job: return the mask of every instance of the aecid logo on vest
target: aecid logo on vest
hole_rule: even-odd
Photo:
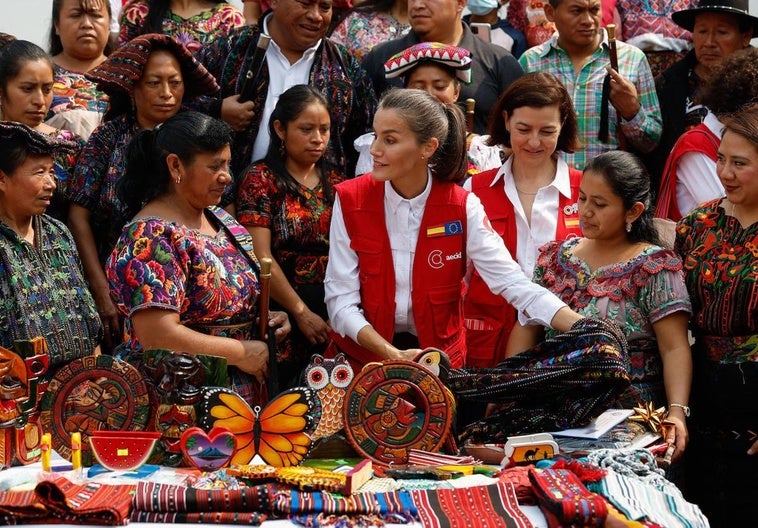
[[[462,259],[462,252],[458,252],[453,254],[447,255],[443,255],[441,250],[434,250],[429,253],[427,259],[428,263],[431,268],[436,269],[441,269],[444,265],[446,261],[458,260]]]

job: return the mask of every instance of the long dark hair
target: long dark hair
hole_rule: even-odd
[[[14,40],[9,43],[0,50],[0,89],[6,91],[8,82],[18,76],[25,64],[41,60],[47,63],[53,72],[53,63],[51,58],[42,48],[31,42],[24,40]]]
[[[141,29],[140,34],[155,33],[163,33],[162,24],[164,20],[170,11],[170,6],[171,0],[148,0],[148,13]],[[216,4],[223,3],[227,3],[227,0],[207,0]]]
[[[466,177],[467,159],[465,145],[466,129],[465,116],[456,103],[443,103],[425,91],[416,89],[391,89],[381,98],[378,109],[395,110],[406,123],[421,145],[433,138],[437,138],[440,144],[428,162],[434,177],[439,180],[459,183]]]
[[[290,122],[298,118],[305,109],[312,104],[321,104],[330,114],[330,108],[328,102],[321,92],[309,85],[295,85],[282,93],[269,120],[270,143],[264,159],[266,163],[276,176],[275,183],[278,189],[287,195],[298,196],[301,201],[306,200],[300,185],[285,167],[285,146],[277,134],[274,125],[275,121],[279,121],[281,127],[286,128]],[[329,204],[333,203],[333,192],[326,173],[330,168],[325,160],[325,155],[317,163],[321,173],[321,184],[325,199]]]
[[[53,0],[52,5],[52,20],[49,35],[49,52],[52,57],[63,52],[63,48],[61,40],[58,34],[56,33],[55,24],[60,22],[60,14],[62,5],[65,0]],[[109,26],[113,15],[112,14],[111,6],[109,0],[98,0],[106,6],[109,20]],[[104,51],[104,55],[109,55],[112,50],[110,39],[107,39]],[[81,6],[82,0],[79,0]]]
[[[604,153],[594,158],[586,165],[584,172],[591,171],[602,175],[615,194],[622,199],[625,210],[630,210],[638,201],[644,205],[644,209],[639,218],[631,224],[631,229],[627,234],[628,239],[633,242],[645,242],[656,245],[663,245],[653,222],[653,210],[649,176],[644,164],[633,154],[618,150]]]
[[[191,164],[197,154],[215,152],[232,143],[233,131],[229,125],[205,114],[193,111],[185,111],[172,116],[154,130],[142,130],[137,133],[128,146],[126,171],[117,186],[118,196],[127,207],[129,213],[132,217],[148,202],[166,193],[169,187],[171,176],[167,162],[168,154],[176,154],[184,164]]]

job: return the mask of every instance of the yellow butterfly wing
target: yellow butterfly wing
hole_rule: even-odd
[[[247,464],[258,454],[266,464],[279,467],[297,465],[308,455],[312,442],[310,435],[316,427],[321,411],[319,400],[314,391],[306,388],[291,389],[282,393],[276,397],[262,410],[258,408],[254,411],[239,395],[229,389],[214,388],[205,390],[199,419],[199,423],[204,429],[209,430],[214,427],[226,427],[237,437],[237,449],[231,460],[232,464],[242,465]]]
[[[304,388],[298,388],[283,392],[274,399],[261,411],[256,429],[259,428],[258,441],[259,455],[267,464],[279,467],[285,467],[297,465],[307,456],[312,443],[311,434],[315,428],[320,417],[321,409],[317,395],[314,391]]]

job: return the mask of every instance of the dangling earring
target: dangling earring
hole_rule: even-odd
[[[174,180],[175,182],[175,184],[179,185],[181,182],[181,176],[176,176],[178,177]]]
[[[632,226],[632,222],[626,222],[625,229],[627,233],[631,232]]]
[[[283,142],[281,142],[279,146],[279,153],[281,158],[284,159],[286,156],[286,151],[285,146]]]

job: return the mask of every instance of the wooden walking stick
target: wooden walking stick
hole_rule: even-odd
[[[240,91],[239,98],[239,102],[242,103],[253,99],[265,58],[266,51],[271,40],[271,36],[261,33],[258,38],[256,47],[251,60],[251,68],[245,73],[245,80]]]
[[[615,24],[609,24],[605,27],[608,33],[608,37],[610,61],[611,68],[619,74],[618,56],[615,33],[616,28]],[[622,118],[618,110],[616,108],[616,114],[617,130],[619,142],[619,148],[622,150],[626,150],[626,139],[621,128],[621,124]]]
[[[272,259],[264,257],[260,259],[260,294],[259,317],[259,339],[266,341],[268,345],[269,353],[269,369],[267,382],[268,396],[270,398],[278,394],[278,372],[276,356],[276,351],[275,332],[269,326],[270,286]]]
[[[472,97],[466,100],[466,130],[468,134],[472,133],[474,128],[474,123],[475,101]]]

